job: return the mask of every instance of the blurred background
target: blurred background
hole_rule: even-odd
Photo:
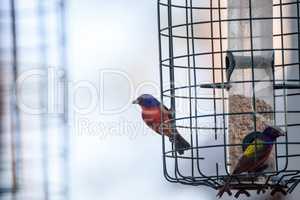
[[[168,183],[164,178],[162,168],[161,139],[145,126],[141,120],[139,109],[131,104],[132,100],[142,93],[150,93],[158,97],[160,89],[159,78],[157,16],[157,2],[153,0],[113,0],[109,1],[99,0],[82,1],[78,0],[0,0],[0,89],[1,93],[0,106],[1,115],[0,166],[0,199],[8,200],[13,199],[103,199],[107,200],[114,199],[165,199],[179,200],[183,199],[198,200],[216,199],[214,190],[204,187],[194,187]],[[296,199],[300,192],[298,187],[287,199]],[[253,199],[272,199],[267,194]]]

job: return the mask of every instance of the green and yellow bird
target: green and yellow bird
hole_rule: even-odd
[[[234,170],[233,171],[232,175],[237,175],[246,172],[256,172],[260,171],[265,165],[265,163],[268,159],[272,151],[273,145],[277,138],[284,135],[284,133],[281,129],[269,126],[262,132],[255,132],[251,133],[244,138],[243,143],[243,147],[244,153],[240,158]],[[224,193],[230,189],[230,183],[233,177],[230,177],[223,187],[221,187],[217,195],[220,199]]]

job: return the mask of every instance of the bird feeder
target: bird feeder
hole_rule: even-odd
[[[192,146],[186,150],[184,155],[178,155],[174,146],[170,145],[162,135],[164,175],[168,181],[196,186],[203,185],[218,189],[222,187],[227,180],[231,178],[229,195],[235,189],[237,198],[241,194],[250,195],[252,191],[263,192],[270,190],[272,195],[278,192],[285,194],[292,192],[300,181],[300,171],[296,163],[300,161],[300,151],[299,153],[300,137],[296,135],[300,125],[300,110],[297,102],[300,100],[300,72],[299,68],[300,58],[300,39],[299,2],[284,2],[280,0],[206,0],[202,1],[184,0],[158,0],[159,45],[161,89],[161,101],[171,109],[173,118],[171,123]],[[287,134],[275,142],[273,149],[266,163],[266,167],[259,171],[232,176],[232,172],[244,150],[246,137],[251,133],[262,132],[267,126],[273,126],[281,129]]]
[[[274,106],[273,75],[274,56],[273,55],[273,25],[272,21],[273,13],[273,0],[251,0],[242,0],[240,1],[228,0],[228,18],[233,20],[228,22],[228,51],[226,59],[226,67],[227,83],[229,88],[228,95],[228,109],[230,114],[228,124],[228,139],[230,144],[241,144],[243,140],[249,133],[258,131],[262,132],[268,125],[274,125]],[[228,150],[228,164],[231,173],[233,171],[239,158],[243,152],[240,146],[231,146]],[[268,167],[274,171],[274,155],[272,154],[269,159]],[[256,20],[251,18],[268,18],[264,20]],[[251,14],[250,20],[241,20],[249,18]]]

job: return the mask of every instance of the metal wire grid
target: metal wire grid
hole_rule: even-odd
[[[219,0],[198,1],[188,0],[183,1],[159,0],[158,5],[159,45],[161,89],[161,102],[169,104],[173,117],[172,124],[174,128],[185,129],[187,133],[184,137],[190,137],[191,149],[183,156],[178,156],[172,144],[171,148],[162,136],[163,162],[164,175],[168,181],[190,185],[203,185],[218,189],[230,175],[226,167],[227,157],[227,148],[233,146],[239,146],[243,144],[229,144],[227,140],[227,124],[228,116],[235,115],[251,115],[256,118],[255,93],[255,83],[272,81],[274,93],[274,102],[280,98],[283,103],[283,110],[274,103],[274,112],[258,112],[262,114],[267,113],[275,115],[284,115],[279,125],[275,119],[275,124],[288,132],[294,128],[299,128],[299,121],[291,123],[287,122],[288,115],[295,115],[300,114],[300,110],[289,110],[286,102],[290,99],[299,97],[300,81],[300,72],[299,68],[300,58],[300,46],[299,1],[273,1],[273,9],[279,9],[279,16],[268,17],[252,17],[251,0],[249,0],[249,17],[242,19],[232,19],[224,17],[227,10],[225,1]],[[226,45],[227,39],[224,24],[233,21],[239,21],[247,19],[250,23],[251,49],[234,51],[238,52],[250,52],[252,67],[252,86],[254,112],[246,113],[229,113],[226,108],[228,101],[225,59],[227,54]],[[242,193],[249,194],[246,190],[256,190],[260,192],[269,188],[274,189],[272,193],[281,192],[285,194],[293,191],[300,181],[299,168],[291,169],[290,163],[292,159],[299,159],[300,155],[289,151],[290,147],[300,145],[300,141],[291,141],[288,133],[283,140],[275,143],[276,155],[276,171],[250,175],[254,178],[249,182],[241,181],[246,175],[234,176],[236,182],[231,184],[233,189],[238,189],[237,197]],[[253,49],[252,23],[257,20],[277,20],[281,31],[273,34],[273,40],[280,40],[280,46],[273,49]],[[275,62],[273,73],[273,80],[267,81],[254,79],[254,52],[275,51],[275,59],[281,56],[281,63]],[[222,161],[215,162],[215,171],[211,174],[207,175],[202,169],[206,159],[204,151],[216,151],[217,148],[224,148]],[[212,131],[216,140],[223,140],[217,144],[203,145],[199,143],[200,136]],[[207,114],[202,114],[198,106],[198,101],[206,101],[213,105],[213,111]],[[186,100],[185,107],[188,111],[181,117],[177,116],[177,101]],[[177,84],[176,73],[180,73],[186,69],[187,80],[184,85]],[[286,71],[289,66],[298,69],[298,77],[286,79]],[[286,31],[284,25],[288,20],[295,21],[297,25],[297,31]],[[196,52],[196,47],[202,40],[210,43],[209,50]],[[284,10],[289,6],[297,7],[297,16],[284,16]],[[286,47],[287,37],[297,37],[298,42],[297,47]],[[202,118],[210,118],[214,126],[204,126],[197,121]],[[205,82],[199,79],[199,73],[207,73],[213,79],[209,82]],[[297,53],[297,62],[286,62],[288,53]],[[175,53],[179,47],[175,42],[181,39],[181,44],[185,49],[184,53]],[[256,184],[255,178],[262,175],[267,178],[264,183]],[[207,25],[206,32],[196,35],[195,29],[199,30],[202,25]],[[211,59],[210,64],[200,65],[198,60]],[[203,90],[210,90],[209,97],[202,94]],[[278,146],[284,146],[283,153],[278,151]],[[284,167],[279,168],[278,163],[283,161]],[[182,12],[179,18],[174,17],[179,13],[178,9]],[[274,72],[278,69],[282,69],[279,75]],[[195,13],[202,16],[203,20],[196,17]],[[184,90],[186,95],[177,94]],[[183,121],[187,121],[186,125],[181,125]],[[248,81],[242,81],[234,83],[245,83]],[[208,35],[203,34],[210,30]],[[182,171],[188,171],[185,175]]]
[[[11,177],[12,180],[7,180],[0,185],[0,195],[11,195],[15,197],[21,197],[19,193],[23,190],[24,178],[22,172],[30,170],[24,167],[24,150],[29,146],[23,146],[24,139],[30,137],[31,130],[24,131],[22,128],[22,115],[17,104],[17,100],[19,93],[16,88],[16,82],[21,71],[28,70],[28,67],[43,69],[47,72],[47,68],[51,64],[49,56],[50,49],[49,38],[50,34],[57,34],[57,38],[58,50],[59,56],[55,62],[65,73],[63,79],[67,79],[67,74],[65,26],[65,0],[46,2],[38,0],[24,3],[28,5],[34,4],[32,8],[20,8],[21,2],[13,0],[2,2],[3,6],[0,12],[1,16],[2,30],[11,30],[2,32],[2,36],[6,41],[1,50],[1,67],[9,73],[3,74],[13,78],[4,80],[7,82],[1,82],[2,92],[9,91],[9,104],[1,106],[11,107],[9,112],[4,114],[10,116],[10,120],[3,120],[1,124],[10,123],[10,127],[8,133],[10,133],[10,145],[4,144],[5,139],[2,141],[1,152],[1,157],[5,158],[0,161],[5,165],[7,169],[1,168],[2,176]],[[41,114],[38,127],[41,139],[40,148],[40,157],[34,159],[40,159],[42,175],[39,178],[42,182],[43,193],[44,199],[48,199],[53,193],[53,181],[50,176],[49,171],[49,160],[54,157],[49,151],[49,143],[47,139],[49,136],[48,128],[49,119],[47,114]],[[68,128],[65,124],[67,121],[67,108],[65,105],[65,109],[61,117],[61,121],[54,126],[61,127],[60,130],[60,152],[57,156],[61,158],[58,164],[64,177],[62,180],[62,188],[58,192],[64,199],[68,198]],[[31,30],[36,32],[37,36],[31,35],[33,37],[27,39],[29,41],[38,39],[39,43],[28,43],[28,46],[24,46],[20,41],[20,36],[26,34],[20,27],[26,20],[35,20],[36,26]],[[37,96],[39,104],[42,108],[48,105],[47,98],[47,80],[41,82],[35,83],[39,89]],[[55,15],[57,19],[55,33],[49,32],[48,25],[49,15]],[[10,158],[7,160],[3,155],[10,151]],[[25,53],[32,63],[27,63],[29,59],[24,61]],[[67,105],[67,99],[64,97],[64,104]],[[2,140],[5,133],[2,128]],[[34,57],[39,59],[33,59],[29,55]]]

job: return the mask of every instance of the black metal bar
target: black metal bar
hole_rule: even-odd
[[[296,63],[285,63],[284,67],[285,66],[286,67],[291,66],[298,67],[300,63],[298,62]],[[198,66],[200,67],[194,67],[198,70],[206,70],[210,71],[214,70],[210,67],[202,67]],[[185,66],[176,65],[172,67],[175,68],[187,69],[187,67]],[[276,65],[274,65],[274,68],[278,68],[280,67],[281,69],[282,65],[278,64]],[[162,66],[167,68],[171,67],[168,65],[163,63]],[[217,70],[221,71],[222,70],[221,67],[215,67],[216,72]],[[185,55],[185,57],[188,57],[188,55]]]
[[[223,113],[222,115],[223,121],[222,119],[223,125],[223,143],[225,144],[224,149],[224,161],[225,171],[228,177],[230,174],[227,167],[228,166],[227,157],[227,146],[226,148],[227,140],[227,133],[225,129],[226,125],[226,117],[224,113],[225,113],[225,92],[223,88],[222,91],[222,109]],[[226,51],[223,51],[223,43],[222,38],[220,41],[220,43],[221,63],[221,82],[224,83],[224,71],[226,68],[224,67],[223,58],[222,59],[223,53]],[[218,12],[219,24],[218,22],[219,28],[219,37],[221,38],[222,36],[223,35],[222,31],[221,12],[221,0],[218,0],[218,8],[219,6]]]
[[[188,36],[174,35],[173,33],[173,38],[189,39],[200,40],[218,40],[223,39],[221,40],[229,39],[226,37],[206,37],[202,36],[204,37],[194,36],[195,37]],[[273,36],[274,38],[284,36],[290,36],[297,35],[300,33],[298,32],[294,32],[290,33],[283,33],[282,35],[280,34],[273,34]],[[169,37],[167,33],[162,33],[165,31],[162,31],[161,35],[165,37]],[[210,21],[206,21],[207,24]]]
[[[195,67],[196,65],[196,61],[195,56],[193,56],[194,53],[195,55],[195,42],[196,41],[192,40],[192,44],[191,46],[192,50],[191,51],[192,53],[188,55],[192,55],[192,60],[193,76],[193,81],[195,85],[197,81],[197,76]],[[190,25],[188,24],[193,24],[194,20],[193,11],[192,6],[193,8],[193,1],[191,0],[189,1],[190,5],[190,23],[187,24],[188,27]],[[194,99],[194,113],[198,113],[197,103],[197,99]],[[196,139],[195,137],[196,146],[198,146],[198,132],[196,128],[195,133]],[[202,175],[201,169],[200,168],[200,164],[198,160],[197,161],[197,167],[198,173]],[[194,28],[195,27],[191,26],[191,37],[194,37],[195,31],[194,33]],[[197,90],[198,89],[194,88],[194,96],[197,96]],[[195,121],[195,126],[198,127],[198,122],[196,118]],[[196,154],[197,158],[199,158],[199,152],[197,149]],[[191,99],[190,100],[191,102]]]
[[[216,82],[215,77],[215,72],[214,67],[215,69],[215,63],[214,44],[214,40],[212,39],[211,42],[212,57],[211,59],[213,71],[212,69],[212,76],[213,84],[217,83]],[[213,104],[213,108],[215,114],[216,112],[216,99],[215,101],[216,95],[216,90],[217,89],[213,88],[213,97],[214,99]],[[210,20],[213,21],[213,9],[212,11],[213,4],[212,0],[210,0],[210,8],[211,6],[210,13]],[[211,39],[214,35],[214,32],[213,23],[211,23],[210,25]],[[216,128],[215,130],[215,140],[217,140],[218,139],[217,130]],[[215,115],[214,119],[214,123],[216,127],[217,122],[217,118]]]
[[[193,80],[195,85],[197,82],[197,72],[195,68],[196,64],[196,60],[195,56],[192,56],[193,75]],[[199,161],[199,158],[197,161],[197,167],[198,173],[205,177],[206,176],[202,173]],[[198,147],[199,146],[198,129],[195,129],[196,141],[196,147]],[[194,19],[193,10],[194,9],[190,9],[190,19],[192,25],[194,21]],[[194,107],[194,112],[197,113],[198,113],[198,102],[196,98],[194,100],[195,109]],[[196,41],[192,40],[192,54],[195,54],[195,42]],[[193,26],[191,26],[191,36],[194,37],[195,31]],[[197,149],[196,154],[197,158],[201,157],[200,156],[199,149]],[[196,97],[198,93],[196,87],[194,87],[194,94]],[[193,6],[193,2],[194,1],[190,0],[190,7],[192,8]],[[198,127],[198,122],[196,118],[195,121],[195,126]]]
[[[284,39],[282,35],[281,37],[281,45],[282,67],[283,84],[285,85],[286,84],[285,71],[285,53],[283,49],[284,49]],[[284,30],[283,29],[283,9],[282,0],[280,0],[280,29],[281,35],[283,34]],[[283,90],[284,98],[283,96],[284,106],[284,111],[288,110],[287,109],[287,102],[286,95],[287,93],[285,87]],[[286,141],[288,142],[288,127],[286,126],[285,125],[286,135],[284,136]],[[284,119],[286,125],[287,123],[287,115],[285,111],[284,115]],[[286,159],[285,165],[284,169],[287,169],[288,165],[288,159]],[[288,151],[289,151],[287,144],[286,146],[286,155],[288,155]]]
[[[165,178],[169,181],[174,183],[179,182],[169,174],[167,166],[166,159],[167,158],[165,153],[166,151],[165,141],[165,137],[162,133],[162,144],[163,162],[163,170]],[[159,59],[160,75],[161,85],[160,83],[161,97],[161,103],[164,105],[163,85],[163,77],[162,58],[162,44],[160,31],[158,31],[159,33],[158,37],[159,47]],[[161,18],[161,12],[160,3],[159,5],[160,0],[158,0],[157,8],[158,14],[158,30],[162,29],[161,28],[161,24],[160,22]],[[161,122],[165,122],[163,120],[163,118]],[[174,153],[171,154],[174,155]],[[162,115],[162,110],[161,113]],[[163,128],[162,126],[161,129]]]
[[[190,116],[193,115],[192,102],[192,89],[190,86],[188,91],[189,107],[189,112]],[[191,63],[190,57],[188,55],[187,59],[188,75],[188,85],[191,85]],[[185,6],[186,4],[185,12],[186,24],[190,23],[189,22],[189,13],[188,4],[188,0],[185,0]],[[187,51],[187,55],[191,54],[190,53],[190,39],[188,36],[186,39]],[[194,165],[194,159],[192,159],[191,162],[191,172],[193,178],[195,176]],[[193,147],[194,140],[193,139],[193,129],[190,129],[190,134],[191,140],[190,138],[190,143]],[[186,35],[189,36],[190,34],[190,29],[188,25],[186,27]],[[193,125],[193,121],[190,117],[189,122],[191,128]],[[191,157],[194,157],[194,151],[191,151]]]
[[[252,0],[249,0],[249,17],[250,35],[250,44],[251,52],[250,50],[251,56],[251,67],[252,85],[252,93],[253,117],[253,121],[254,129],[255,133],[257,130],[257,126],[256,119],[257,119],[256,114],[256,101],[255,84],[255,73],[254,68],[255,70],[254,61],[254,52],[251,50],[254,48],[253,39],[253,22],[252,5]],[[255,139],[255,149],[258,149],[257,148],[257,143]],[[255,161],[256,159],[256,153],[255,155]],[[256,150],[254,151],[257,152]]]
[[[300,62],[300,22],[299,20],[300,16],[300,12],[299,8],[300,10],[299,2],[300,4],[299,0],[297,0],[297,19],[298,17],[297,22],[297,29],[298,45],[298,50],[299,48],[298,55],[298,62]],[[300,79],[300,67],[298,68],[299,74],[299,81]]]
[[[272,72],[272,76],[273,84],[272,82],[273,88],[273,98],[272,96],[273,104],[273,109],[275,112],[273,114],[274,125],[277,126],[276,115],[277,117],[276,112],[276,83],[275,78],[276,80],[275,75],[276,75],[275,72],[275,56],[274,54],[276,53],[273,53],[273,59]],[[278,161],[279,160],[275,159],[275,169],[277,172],[279,167]],[[275,151],[275,155],[278,155],[278,147],[276,144],[274,150]],[[273,45],[274,47],[274,44]]]
[[[196,6],[192,6],[194,7],[189,6],[185,6],[172,4],[171,6],[175,8],[183,8],[187,9],[202,10],[210,10],[210,9],[215,10],[222,9],[220,10],[225,10],[228,8],[226,7],[220,7],[222,8],[216,7],[212,7]],[[281,4],[279,3],[274,3],[273,6],[274,7],[278,6],[293,5],[297,3],[295,2],[285,2]],[[169,5],[165,3],[161,3],[160,1],[159,5],[163,6],[167,6]]]
[[[175,95],[175,77],[174,68],[172,67],[174,64],[174,59],[173,61],[174,53],[173,47],[174,49],[173,40],[173,36],[172,38],[173,32],[173,27],[172,29],[173,19],[171,1],[172,0],[168,0],[168,24],[169,30],[168,28],[169,34],[169,58],[170,58],[169,63],[171,67],[169,68],[170,88],[170,92],[171,96]],[[170,101],[170,108],[172,120],[176,118],[176,103],[175,98],[171,98]],[[175,151],[175,162],[174,169],[175,167],[174,174],[176,178],[177,180],[178,178],[178,174],[180,174],[178,167],[177,151]],[[177,134],[174,127],[176,126],[175,122],[172,122],[171,125],[172,133],[173,135]],[[172,144],[172,149],[176,148],[174,144],[177,142],[175,141]],[[176,140],[176,137],[174,137],[175,139]]]
[[[205,24],[209,25],[211,23],[227,22],[231,22],[238,21],[236,22],[245,21],[249,21],[249,18],[237,18],[233,19],[222,19],[210,21],[206,21],[192,22],[187,25],[196,25]],[[285,19],[290,20],[299,19],[296,17],[253,17],[250,19],[257,21],[261,20],[262,21],[267,20],[271,20],[280,19],[278,20]],[[186,25],[184,24],[177,24],[170,27],[170,28],[175,29]],[[169,29],[169,27],[165,27],[160,30],[163,31],[164,31]],[[286,33],[281,33],[284,34]]]

